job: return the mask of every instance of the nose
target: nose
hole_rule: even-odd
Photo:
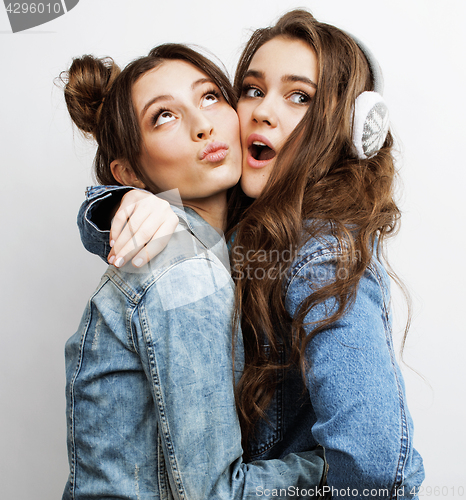
[[[263,123],[272,127],[277,126],[277,121],[276,106],[274,106],[274,102],[272,97],[269,93],[266,97],[258,101],[257,105],[254,109],[252,115],[252,119],[257,123]]]
[[[213,125],[206,115],[200,110],[199,110],[193,118],[192,135],[194,140],[198,141],[207,139],[212,136],[214,129]]]

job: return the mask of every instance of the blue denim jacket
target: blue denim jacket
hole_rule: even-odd
[[[359,284],[355,302],[339,321],[320,333],[308,344],[306,355],[309,368],[306,375],[306,393],[302,394],[301,374],[297,372],[287,374],[276,393],[274,403],[267,413],[273,425],[260,422],[257,434],[260,438],[258,444],[250,444],[253,459],[273,458],[300,449],[310,449],[318,443],[324,447],[329,467],[327,480],[334,493],[333,497],[347,496],[356,499],[372,498],[415,499],[424,478],[424,470],[422,458],[413,446],[413,423],[407,407],[403,378],[394,354],[389,306],[390,299],[389,278],[382,264],[374,257]],[[285,290],[285,304],[288,312],[292,317],[303,300],[324,283],[334,280],[336,265],[342,254],[337,239],[330,235],[325,238],[309,240],[299,251],[292,264]],[[312,309],[304,320],[310,325],[328,316],[334,305],[329,301]]]
[[[246,464],[242,460],[241,435],[235,407],[233,385],[243,363],[241,336],[237,338],[235,372],[232,363],[232,316],[234,292],[223,238],[191,209],[181,210],[173,207],[180,219],[180,225],[164,251],[140,270],[128,265],[122,269],[108,267],[85,310],[78,330],[66,343],[67,436],[70,474],[62,499],[124,498],[129,499],[239,499],[254,498],[266,488],[285,491],[292,487],[314,494],[323,474],[324,465],[323,452],[318,450],[289,455],[281,460],[267,460]],[[105,188],[88,191],[88,203],[109,193]],[[309,498],[306,493],[295,497]]]
[[[290,453],[312,449],[319,444],[325,448],[328,465],[328,484],[334,499],[345,495],[355,499],[374,498],[417,499],[417,492],[424,478],[422,459],[413,446],[413,426],[406,403],[403,379],[394,355],[389,308],[389,279],[381,263],[375,257],[360,282],[355,303],[339,322],[321,333],[311,341],[306,352],[310,366],[306,378],[306,392],[299,370],[287,372],[268,410],[268,419],[260,422],[257,427],[254,440],[249,445],[250,456],[255,460],[283,458]],[[332,278],[340,252],[338,242],[331,236],[320,240],[312,239],[307,242],[293,261],[285,292],[287,310],[292,316],[300,303],[321,283]],[[85,201],[78,217],[83,242],[87,249],[105,258],[108,252],[108,233],[97,227],[97,205]],[[305,322],[318,321],[333,304],[324,304],[311,311]],[[104,196],[122,196],[128,188],[117,188],[111,195],[107,192]]]

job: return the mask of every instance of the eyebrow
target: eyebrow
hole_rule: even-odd
[[[140,116],[141,120],[142,119],[144,115],[151,106],[156,103],[160,101],[165,101],[174,100],[174,97],[170,95],[161,95],[156,97],[155,97],[147,102],[141,111]]]
[[[210,78],[201,78],[197,80],[191,85],[191,89],[193,90],[200,85],[201,85],[205,83],[214,83],[212,79]]]
[[[307,77],[298,75],[286,75],[282,77],[282,81],[286,83],[289,82],[301,82],[306,84],[317,89],[317,84]]]
[[[286,75],[282,76],[281,80],[285,83],[294,82],[301,82],[306,84],[312,87],[317,89],[317,84],[307,77],[299,75],[289,74],[291,75]],[[259,79],[265,79],[265,75],[264,72],[255,70],[249,70],[244,74],[244,79],[249,77],[253,77]]]
[[[142,119],[144,115],[151,106],[156,103],[160,101],[167,101],[174,100],[174,96],[167,94],[166,95],[162,95],[155,97],[147,102],[143,108],[140,114],[140,118]],[[212,79],[208,78],[200,78],[192,83],[191,88],[194,91],[197,87],[206,83],[214,83]]]

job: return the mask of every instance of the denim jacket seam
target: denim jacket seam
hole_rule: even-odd
[[[163,454],[162,440],[159,431],[157,434],[157,473],[158,483],[161,500],[167,500],[172,499],[171,491],[169,483],[168,476],[167,468],[164,455]]]
[[[81,337],[79,349],[79,359],[70,383],[70,404],[71,410],[69,426],[69,431],[71,436],[70,440],[72,444],[70,471],[70,490],[71,498],[75,499],[76,473],[76,462],[77,458],[76,453],[75,430],[75,384],[82,368],[84,352],[83,346],[87,337],[92,319],[92,302],[94,298],[108,281],[108,277],[107,279],[102,279],[98,287],[88,301],[85,325]]]
[[[169,456],[169,463],[177,489],[181,499],[185,499],[185,490],[177,462],[170,436],[171,435],[165,410],[166,405],[164,401],[162,392],[160,389],[160,381],[156,359],[156,355],[151,342],[148,342],[147,333],[150,329],[146,318],[145,303],[143,299],[138,308],[140,312],[139,318],[139,322],[141,326],[141,331],[150,367],[151,382],[154,389],[154,396],[157,406],[160,418],[159,433],[163,433]]]
[[[281,370],[281,379],[278,383],[273,397],[276,398],[276,410],[275,414],[276,418],[276,432],[258,447],[253,449],[250,456],[252,460],[257,460],[262,455],[267,452],[279,442],[283,440],[283,425],[284,417],[283,394],[283,387],[284,381],[283,374],[283,370]],[[280,364],[284,364],[285,358],[285,353],[283,349],[280,349]],[[269,425],[274,426],[271,421]]]
[[[292,283],[303,268],[319,257],[326,256],[333,257],[337,257],[340,251],[335,245],[331,247],[327,247],[316,250],[307,255],[296,263],[292,265],[290,273],[290,277],[287,282],[285,289],[285,300],[287,296]]]
[[[128,348],[133,351],[139,355],[139,346],[135,339],[137,336],[134,331],[133,324],[133,319],[137,312],[137,305],[135,305],[131,308],[127,308],[126,317],[126,328],[127,334]]]
[[[400,408],[400,423],[401,429],[400,448],[397,466],[395,472],[395,478],[390,497],[392,500],[396,500],[398,496],[397,492],[403,482],[403,472],[405,468],[407,458],[409,454],[409,430],[407,420],[405,405],[405,398],[397,372],[391,333],[388,308],[387,305],[387,291],[384,285],[384,281],[380,274],[374,265],[370,264],[367,269],[375,278],[381,290],[384,314],[384,326],[386,334],[386,340],[390,356],[391,365],[396,382]]]
[[[131,351],[139,354],[138,344],[135,340],[132,324],[133,317],[137,309],[138,301],[134,301],[119,285],[114,278],[116,272],[110,276],[107,274],[105,275],[110,282],[122,293],[131,304],[127,304],[125,315],[126,347]]]

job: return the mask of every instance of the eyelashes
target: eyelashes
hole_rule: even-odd
[[[208,95],[214,95],[219,101],[222,97],[222,95],[218,89],[214,88],[210,89],[210,90],[203,93],[202,98],[204,98]]]
[[[287,94],[286,99],[296,104],[301,105],[305,105],[309,104],[312,98],[307,92],[300,90],[295,90]],[[250,84],[244,84],[241,89],[241,97],[244,98],[254,99],[255,98],[261,98],[265,97],[265,93],[258,87],[254,85]]]
[[[304,105],[308,104],[311,100],[311,97],[306,93],[302,91],[295,91],[289,96],[289,100],[294,103],[297,104]]]
[[[167,108],[158,108],[151,117],[150,123],[152,127],[155,127],[158,120],[160,116],[164,113],[168,113],[172,114],[171,110]]]
[[[201,107],[205,108],[221,100],[223,96],[217,88],[212,87],[204,92],[203,93],[200,99]],[[155,127],[162,125],[163,123],[156,125],[160,118],[164,113],[168,113],[166,119],[177,114],[171,109],[167,107],[162,106],[162,107],[155,109],[150,119],[150,126]],[[214,96],[216,100],[213,100],[206,105],[203,105],[205,100],[209,96]],[[172,121],[171,119],[166,121]]]
[[[243,85],[242,89],[241,90],[241,97],[252,98],[256,98],[261,97],[265,94],[257,87],[252,85]]]

